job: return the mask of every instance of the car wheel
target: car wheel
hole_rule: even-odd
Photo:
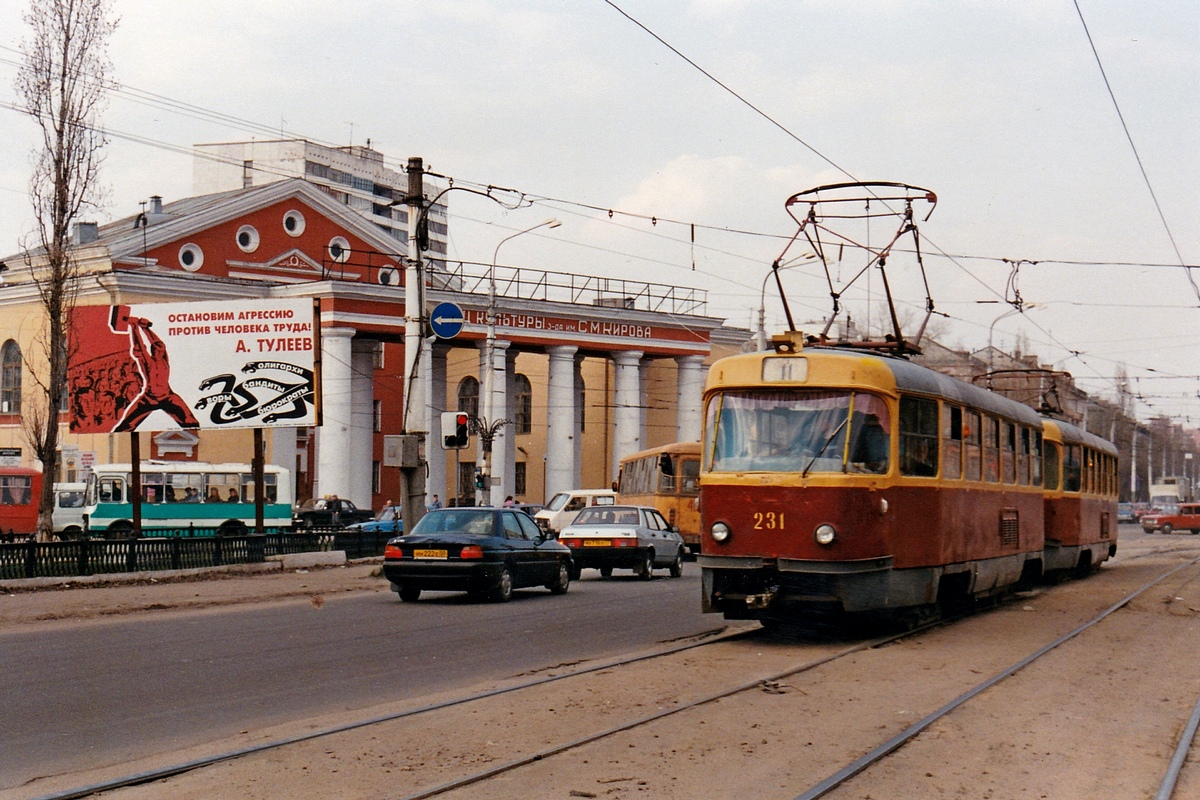
[[[1170,523],[1162,524],[1161,530],[1163,534],[1167,535],[1172,534],[1174,530],[1172,525]]]
[[[82,528],[73,525],[65,528],[60,535],[60,539],[67,541],[75,540],[82,538],[83,532]]]
[[[511,599],[513,590],[513,576],[510,566],[504,565],[501,570],[497,585],[493,589],[490,596],[493,601],[498,602],[507,602]]]
[[[600,567],[599,570],[602,578],[611,578],[612,574],[612,567]]]
[[[642,580],[649,580],[653,577],[654,555],[653,550],[649,550],[644,554],[642,562],[637,572],[639,576]]]
[[[109,538],[116,539],[129,539],[136,538],[134,535],[134,528],[131,522],[121,520],[113,523],[108,528]]]
[[[404,602],[414,602],[418,600],[422,590],[418,587],[404,586],[397,591],[400,599]]]
[[[222,536],[242,536],[247,534],[248,530],[245,524],[236,520],[229,520],[222,523],[217,529],[217,535]]]
[[[682,549],[677,552],[675,559],[670,566],[670,575],[674,578],[678,578],[682,576],[683,570],[683,553]]]
[[[547,585],[552,594],[560,595],[565,594],[568,590],[571,579],[571,569],[566,562],[560,562],[558,566],[557,580]]]

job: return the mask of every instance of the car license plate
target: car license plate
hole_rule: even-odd
[[[582,542],[584,547],[609,547],[613,545],[610,540],[598,539],[586,539]]]
[[[413,554],[415,559],[448,559],[448,552],[444,549],[415,549]]]

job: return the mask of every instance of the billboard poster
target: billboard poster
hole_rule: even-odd
[[[320,424],[315,390],[320,338],[312,299],[265,299],[79,307],[72,314],[68,386],[70,431],[77,433],[310,426]]]

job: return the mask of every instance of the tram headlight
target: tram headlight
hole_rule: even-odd
[[[817,543],[821,545],[828,545],[832,544],[836,537],[836,531],[832,525],[826,524],[822,524],[817,527],[814,532],[814,537]]]
[[[728,540],[731,535],[731,530],[727,524],[722,522],[715,522],[710,529],[710,535],[715,542],[722,543]]]

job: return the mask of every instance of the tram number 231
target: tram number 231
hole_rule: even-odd
[[[753,526],[754,530],[784,530],[784,516],[783,512],[754,512],[753,516],[754,524]]]

